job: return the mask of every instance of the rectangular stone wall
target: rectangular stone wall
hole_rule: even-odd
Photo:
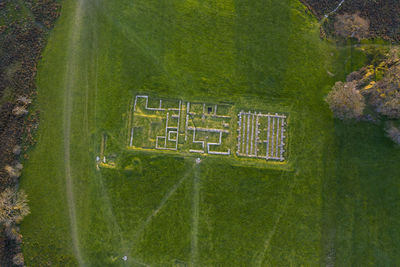
[[[167,100],[152,98],[146,95],[136,95],[129,115],[128,132],[128,147],[133,148],[165,150],[170,150],[181,152],[207,154],[226,156],[235,156],[232,152],[236,150],[236,156],[249,158],[281,161],[285,161],[285,147],[286,115],[264,113],[253,111],[240,111],[236,116],[234,105],[226,104],[215,104],[185,101],[181,100]]]

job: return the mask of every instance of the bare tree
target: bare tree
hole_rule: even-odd
[[[17,253],[13,258],[13,264],[17,266],[24,266],[24,257],[22,253]]]
[[[16,116],[22,116],[28,113],[28,112],[25,107],[21,106],[17,106],[13,109],[12,113]]]
[[[13,151],[14,155],[20,155],[21,153],[21,149],[22,151],[21,146],[17,145],[13,148]]]
[[[368,19],[361,18],[358,13],[350,14],[346,13],[344,14],[336,16],[336,20],[334,24],[336,34],[345,38],[355,38],[358,40],[360,40],[367,37],[369,32],[369,26],[370,24]]]
[[[20,223],[24,217],[30,213],[30,210],[27,203],[27,196],[24,191],[16,192],[16,189],[6,188],[0,195],[0,223],[4,224],[6,227],[10,227],[13,223]]]
[[[25,96],[20,96],[19,98],[18,96],[17,102],[18,102],[23,105],[26,106],[32,103],[32,100]]]
[[[380,106],[378,106],[377,110],[381,113],[390,118],[400,118],[400,92],[395,92],[395,93],[388,97],[387,98]]]
[[[395,125],[390,125],[390,126],[386,128],[386,133],[389,138],[395,143],[400,145],[400,129],[394,126]]]
[[[356,89],[357,81],[342,83],[344,82],[337,82],[333,87],[331,92],[327,96],[326,100],[335,117],[342,119],[357,119],[361,117],[363,113],[365,106],[365,100],[361,93]]]
[[[4,228],[4,232],[6,236],[10,239],[15,241],[17,244],[21,244],[22,242],[22,236],[19,231],[20,231],[19,227],[16,225],[14,224]]]
[[[21,163],[18,163],[13,166],[15,167],[8,165],[7,164],[4,168],[4,169],[12,178],[16,178],[20,177],[23,166]]]

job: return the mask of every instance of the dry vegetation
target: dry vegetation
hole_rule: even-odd
[[[334,24],[334,27],[336,35],[346,38],[354,38],[360,41],[360,40],[368,37],[369,31],[369,20],[364,18],[360,17],[359,13],[350,14],[344,13],[346,14],[338,15],[336,16],[336,20]]]
[[[365,99],[361,94],[356,88],[357,83],[355,81],[343,83],[344,82],[336,82],[335,86],[333,87],[331,92],[327,96],[326,100],[330,107],[335,117],[342,119],[359,119],[363,114],[365,106]]]
[[[392,124],[390,126],[386,128],[386,133],[389,138],[395,143],[400,145],[400,128],[396,127]]]
[[[345,82],[336,83],[326,100],[335,117],[342,119],[361,119],[374,122],[383,121],[395,122],[400,119],[400,62],[398,49],[394,48],[390,51],[374,46],[364,48],[370,63],[359,70],[349,74]],[[394,42],[400,41],[400,2],[393,0],[358,0],[341,2],[340,0],[301,0],[321,21],[329,13],[321,29],[322,36],[330,35],[340,40],[347,39],[360,41],[367,38],[380,38]],[[388,136],[397,143],[398,128],[393,125],[385,128]]]
[[[24,217],[30,213],[29,211],[27,196],[22,190],[18,192],[16,189],[6,188],[0,195],[0,223],[4,225],[4,226],[8,228],[12,228],[16,224],[20,223]]]
[[[400,130],[391,123],[400,120],[400,67],[399,50],[393,47],[389,52],[384,49],[372,48],[365,49],[370,59],[370,64],[348,75],[346,82],[337,82],[328,95],[326,99],[335,117],[342,119],[357,119],[362,118],[366,120],[371,120],[371,118],[379,118],[383,121],[389,122],[390,126],[386,128],[386,134],[396,143],[400,143],[399,134]],[[363,114],[364,107],[368,107],[368,112]]]
[[[52,26],[59,15],[60,7],[56,0],[38,0],[15,1],[8,0],[0,2],[0,128],[0,249],[0,266],[7,266],[15,265],[24,266],[24,260],[20,247],[21,239],[17,225],[29,212],[26,195],[22,192],[17,193],[18,179],[21,173],[22,167],[20,156],[29,146],[34,144],[33,133],[38,123],[38,111],[27,116],[30,104],[35,95],[35,84],[36,66],[45,43],[45,38],[48,31]]]
[[[336,14],[332,14],[325,25],[325,30],[329,33],[333,33],[335,32],[332,25],[336,20],[335,16],[347,16],[350,21],[354,19],[348,17],[356,15],[369,22],[368,38],[372,38],[381,37],[381,38],[395,42],[399,42],[400,40],[400,15],[400,1],[396,0],[354,0],[348,1],[346,0],[340,8],[338,9]],[[337,7],[341,0],[301,0],[319,19],[323,19],[324,15],[329,13]]]

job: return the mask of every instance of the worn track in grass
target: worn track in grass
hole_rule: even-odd
[[[79,242],[79,238],[76,214],[76,209],[73,182],[73,178],[71,170],[71,154],[70,150],[71,122],[71,115],[73,111],[73,99],[72,94],[75,83],[77,61],[79,57],[78,50],[82,24],[82,17],[85,11],[85,5],[84,0],[79,0],[76,6],[75,13],[71,22],[73,25],[69,34],[69,41],[67,49],[67,56],[68,60],[64,77],[65,81],[63,89],[65,93],[64,102],[64,115],[63,119],[64,129],[64,152],[66,192],[68,204],[71,230],[74,251],[79,265],[83,267],[83,259],[81,253]]]

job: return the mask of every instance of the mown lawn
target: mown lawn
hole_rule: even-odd
[[[42,112],[36,147],[30,152],[22,180],[22,188],[28,192],[32,213],[22,223],[25,259],[28,266],[64,265],[113,266],[170,266],[182,264],[197,266],[316,266],[329,264],[336,261],[337,265],[396,265],[400,263],[398,222],[400,218],[399,205],[400,152],[385,138],[381,127],[363,123],[347,124],[333,119],[323,98],[336,80],[343,80],[347,73],[362,66],[366,57],[353,48],[336,46],[319,38],[318,23],[297,0],[269,0],[263,1],[229,0],[180,1],[176,0],[117,0],[113,1],[65,0],[61,17],[52,34],[40,65],[37,79],[39,92],[35,108]],[[107,131],[116,146],[122,147],[129,100],[138,92],[145,92],[162,97],[196,100],[233,102],[242,107],[271,109],[289,113],[289,168],[281,170],[240,166],[222,158],[205,158],[196,166],[194,158],[147,153],[123,154],[129,159],[139,163],[134,171],[96,169],[95,159],[99,152],[102,134]],[[72,198],[68,187],[68,178],[72,183]],[[71,210],[75,210],[76,220],[71,219]],[[120,259],[128,255],[128,262]]]

